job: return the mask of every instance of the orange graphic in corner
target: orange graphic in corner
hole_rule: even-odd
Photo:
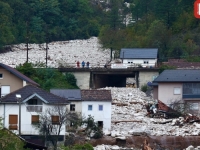
[[[196,18],[200,18],[200,0],[196,0],[194,3],[194,15]]]

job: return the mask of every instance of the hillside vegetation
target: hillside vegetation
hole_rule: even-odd
[[[55,41],[61,41],[77,39],[86,39],[92,36],[98,36],[103,47],[113,50],[119,50],[124,47],[128,48],[133,47],[155,47],[159,49],[159,61],[164,61],[170,58],[185,58],[192,61],[199,61],[199,52],[200,38],[198,34],[200,29],[199,24],[199,20],[194,17],[193,12],[193,6],[194,0],[161,0],[111,0],[108,2],[104,0],[36,0],[1,0],[0,3],[0,47],[11,44],[26,43],[41,43]]]

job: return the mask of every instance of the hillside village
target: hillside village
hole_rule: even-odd
[[[103,131],[106,136],[110,136],[117,139],[124,140],[132,136],[144,135],[153,136],[175,136],[173,137],[182,136],[184,137],[189,136],[197,136],[200,134],[199,131],[200,125],[198,122],[188,123],[184,122],[184,117],[176,118],[152,118],[147,115],[147,111],[145,107],[147,104],[156,101],[153,97],[152,93],[148,96],[138,88],[130,88],[106,87],[97,90],[110,90],[111,92],[112,101],[110,101],[111,107],[111,128]],[[60,63],[63,66],[76,67],[76,61],[87,61],[91,62],[91,67],[95,66],[100,63],[100,64],[104,64],[110,60],[110,51],[101,49],[101,47],[96,37],[93,37],[87,40],[78,40],[62,42],[53,42],[48,45],[48,67],[59,67]],[[12,51],[6,53],[0,54],[0,58],[2,63],[11,67],[16,67],[16,65],[23,64],[26,60],[26,49],[24,43],[19,45],[15,45],[12,47]],[[45,45],[29,44],[29,61],[33,63],[41,62],[45,63]],[[29,80],[25,77],[21,76],[23,80],[29,83],[31,82],[35,84],[34,81]],[[100,145],[96,147],[98,150],[105,149],[105,146]],[[28,90],[22,87],[22,95],[23,93],[23,89],[26,91]],[[113,149],[120,149],[116,145]],[[36,94],[32,96],[41,97]],[[47,104],[45,99],[42,101]],[[5,96],[5,100],[9,98]],[[112,146],[107,147],[112,149]],[[53,104],[53,100],[52,102],[47,102]],[[31,87],[30,89],[27,91],[31,91]],[[4,113],[2,111],[1,115]],[[17,108],[15,111],[17,112]]]
[[[72,0],[30,1],[25,0],[9,1],[0,1],[0,27],[0,119],[1,137],[0,149],[13,149],[52,150],[65,150],[74,149],[70,146],[78,143],[80,147],[89,147],[95,150],[119,150],[123,149],[144,150],[195,150],[200,149],[200,75],[200,39],[198,33],[200,28],[199,23],[200,14],[196,11],[199,6],[199,1],[177,0],[158,1],[154,0],[149,1],[131,0]]]

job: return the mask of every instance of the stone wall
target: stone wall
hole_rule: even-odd
[[[90,72],[71,72],[73,75],[74,73],[74,75],[77,80],[77,86],[81,89],[89,89],[90,88],[89,84],[90,86]]]
[[[139,87],[140,89],[143,85],[147,85],[148,82],[152,82],[159,74],[158,72],[154,70],[155,71],[141,71],[140,70],[138,79],[139,83]]]
[[[91,80],[90,82],[91,76],[90,78],[90,73],[89,71],[87,72],[70,72],[73,73],[77,80],[77,84],[80,89],[88,89],[90,88]],[[154,70],[150,71],[139,71],[138,80],[139,83],[138,86],[140,89],[142,85],[146,85],[148,82],[152,82],[158,75],[158,72]],[[101,84],[99,83],[105,84],[106,80],[106,74],[105,77],[95,79],[95,83],[91,83],[93,84],[97,84],[96,87],[101,86]],[[97,76],[100,77],[100,76],[101,75]],[[92,82],[94,82],[93,80]],[[137,83],[137,80],[136,81]],[[95,85],[94,86],[95,88]]]

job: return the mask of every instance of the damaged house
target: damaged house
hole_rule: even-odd
[[[153,82],[153,98],[161,101],[169,106],[173,103],[177,101],[181,102],[185,104],[188,104],[188,111],[191,113],[199,116],[200,114],[200,70],[193,70],[189,69],[187,70],[164,70]]]

